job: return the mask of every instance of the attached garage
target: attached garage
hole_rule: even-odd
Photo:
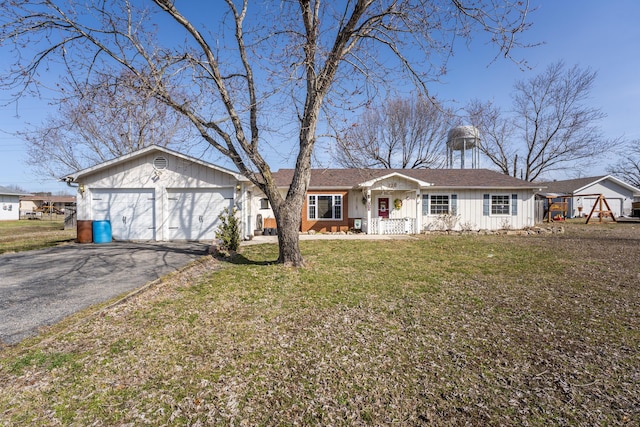
[[[233,188],[224,189],[167,189],[168,240],[211,240],[215,238],[215,232],[220,224],[219,216],[225,208],[231,209],[233,205]]]
[[[249,181],[240,174],[158,146],[151,146],[138,151],[75,173],[64,178],[71,185],[77,187],[78,220],[110,220],[113,240],[161,241],[182,240],[213,240],[220,224],[219,216],[225,208],[236,207],[239,211],[243,237],[250,234],[247,221],[243,221],[243,206],[249,206],[247,189]]]
[[[114,240],[155,240],[155,217],[154,213],[155,199],[153,189],[112,189],[94,189],[91,193],[91,207],[93,220],[109,220],[111,224],[112,235]]]

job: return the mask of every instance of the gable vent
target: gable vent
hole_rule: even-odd
[[[155,158],[154,157],[153,164],[154,168],[158,170],[166,169],[168,164],[168,160],[164,157],[163,156],[159,156]]]

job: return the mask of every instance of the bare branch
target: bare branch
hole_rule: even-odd
[[[444,144],[451,121],[452,113],[441,107],[435,100],[420,98],[414,99],[393,99],[378,107],[371,108],[360,117],[359,121],[348,128],[337,140],[335,159],[341,166],[351,168],[394,168],[406,169],[443,167],[445,162]]]

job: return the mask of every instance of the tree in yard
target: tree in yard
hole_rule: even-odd
[[[636,140],[627,144],[626,149],[621,154],[621,159],[615,164],[608,167],[607,172],[637,188],[640,188],[640,140]]]
[[[601,110],[588,105],[588,97],[596,76],[595,72],[575,66],[568,69],[562,61],[549,66],[545,71],[529,80],[517,82],[514,87],[512,112],[505,113],[490,102],[472,101],[467,107],[468,120],[481,132],[481,152],[504,173],[533,182],[544,173],[559,169],[580,161],[589,161],[619,141],[606,141],[596,123],[606,116]]]
[[[64,98],[58,102],[58,115],[50,117],[30,131],[21,133],[22,138],[27,142],[28,163],[39,173],[46,172],[55,178],[76,170],[80,170],[151,145],[170,146],[177,150],[188,150],[190,124],[185,117],[154,97],[151,92],[139,90],[137,86],[137,77],[126,69],[119,74],[102,73],[96,76],[96,81],[91,83],[67,82]]]
[[[442,167],[445,162],[444,144],[451,121],[452,112],[446,110],[433,99],[416,98],[418,99],[393,99],[379,106],[367,109],[357,122],[347,129],[337,140],[335,159],[341,166],[349,168],[397,168],[404,169],[437,168]]]
[[[231,0],[193,4],[177,0],[67,1],[0,1],[0,45],[14,45],[17,53],[12,67],[2,81],[21,93],[38,86],[43,72],[54,63],[65,73],[80,81],[102,70],[119,66],[135,76],[137,90],[151,95],[188,119],[202,139],[232,160],[238,170],[262,191],[270,201],[278,225],[279,262],[297,266],[305,264],[298,246],[303,203],[310,177],[311,160],[319,129],[338,108],[353,108],[368,103],[372,85],[394,85],[402,75],[415,83],[426,94],[426,82],[432,80],[451,52],[453,42],[471,36],[476,29],[485,32],[502,55],[508,56],[517,43],[516,36],[527,27],[528,2],[512,0],[441,0],[429,2],[410,0],[353,0],[339,3],[314,0],[272,3]],[[297,135],[295,171],[287,193],[282,195],[277,187],[267,158],[286,133]],[[26,46],[33,46],[34,53],[28,56],[23,52]]]

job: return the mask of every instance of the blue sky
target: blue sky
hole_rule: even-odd
[[[594,0],[538,0],[531,3],[538,9],[529,16],[533,26],[524,36],[530,43],[541,42],[545,45],[515,52],[516,56],[525,59],[533,69],[522,71],[516,64],[500,58],[491,64],[496,50],[477,41],[468,48],[462,46],[455,51],[455,57],[450,61],[448,73],[439,84],[432,85],[431,90],[443,99],[455,100],[460,107],[471,99],[490,100],[504,108],[509,108],[513,84],[518,80],[528,79],[541,72],[550,64],[562,60],[569,66],[588,67],[599,73],[590,95],[592,105],[601,109],[608,116],[600,124],[607,138],[623,137],[629,140],[640,139],[640,26],[636,23],[640,12],[640,2],[636,0],[613,0],[609,2]],[[17,106],[0,107],[0,186],[17,185],[30,191],[65,191],[68,187],[31,169],[26,163],[26,150],[23,141],[12,136],[13,132],[24,130],[28,122],[37,124],[53,109],[44,101],[25,100]],[[573,170],[547,177],[559,179],[604,174],[606,166],[615,161],[615,154],[604,152],[598,162],[599,166]],[[294,157],[282,156],[271,168],[293,167]],[[481,167],[490,167],[488,161],[481,159]],[[0,93],[0,99],[7,99],[9,95]]]

